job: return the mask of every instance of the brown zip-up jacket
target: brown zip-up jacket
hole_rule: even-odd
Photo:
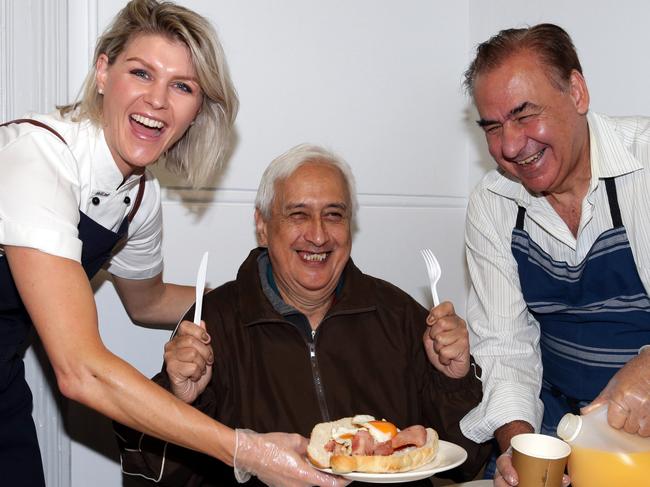
[[[442,439],[464,446],[469,458],[460,468],[439,475],[457,480],[472,478],[483,464],[489,451],[488,445],[478,445],[463,436],[459,428],[459,420],[481,400],[481,385],[472,371],[463,379],[448,379],[430,364],[423,349],[422,340],[428,311],[400,289],[382,280],[364,274],[349,260],[335,301],[313,336],[303,331],[274,308],[262,289],[258,258],[264,250],[254,249],[241,267],[236,278],[204,296],[203,316],[212,339],[215,360],[211,382],[193,406],[232,428],[248,428],[261,433],[275,431],[296,432],[308,437],[314,424],[357,414],[368,414],[389,420],[401,428],[416,424],[433,427]],[[191,486],[219,486],[236,485],[230,468],[211,458],[144,436],[116,423],[124,471],[158,479],[162,485]],[[164,368],[153,380],[168,388],[168,381]]]

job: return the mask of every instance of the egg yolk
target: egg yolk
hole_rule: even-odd
[[[384,421],[371,421],[367,423],[372,426],[382,433],[388,435],[392,438],[396,436],[398,431],[396,426],[390,422]]]

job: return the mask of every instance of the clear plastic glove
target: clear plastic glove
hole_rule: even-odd
[[[180,325],[174,338],[165,345],[164,360],[167,373],[169,377],[171,392],[177,397],[190,405],[205,389],[209,383],[212,375],[212,367],[214,360],[213,351],[210,343],[211,339],[205,328],[205,322],[201,321],[200,327],[189,321],[183,321]]]
[[[494,480],[494,487],[508,487],[517,486],[519,481],[517,473],[512,464],[512,449],[511,447],[497,458],[496,465],[496,470]],[[569,476],[565,474],[562,480],[562,487],[566,487],[570,485],[570,480]]]
[[[607,385],[595,400],[580,411],[585,415],[604,403],[608,403],[608,424],[617,429],[623,428],[626,432],[646,437],[650,436],[650,350],[645,350],[632,359],[612,377]]]
[[[427,327],[423,336],[423,343],[427,356],[434,367],[450,378],[463,378],[469,370],[470,366],[469,338],[465,321],[455,314],[454,306],[451,302],[446,301],[431,309],[426,321]]]
[[[308,442],[305,438],[297,434],[277,433],[260,434],[250,430],[242,429],[236,429],[236,446],[234,458],[234,468],[236,480],[241,483],[248,481],[251,475],[255,475],[264,483],[273,487],[303,487],[314,486],[343,487],[351,482],[339,477],[327,474],[311,467],[306,460],[306,453]]]

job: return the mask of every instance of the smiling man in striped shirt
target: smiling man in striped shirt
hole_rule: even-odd
[[[482,443],[494,435],[502,451],[507,449],[514,434],[536,431],[553,434],[562,415],[589,405],[587,411],[605,402],[609,408],[608,420],[612,426],[645,436],[650,435],[650,350],[640,351],[650,340],[650,219],[646,218],[650,211],[650,119],[637,117],[613,118],[589,112],[589,94],[577,54],[568,33],[553,24],[542,24],[528,28],[504,30],[480,45],[464,81],[476,105],[489,150],[499,168],[487,174],[470,196],[466,228],[467,259],[472,282],[468,306],[473,354],[483,369],[483,402],[463,419],[460,427],[469,438]],[[507,455],[502,455],[497,463],[496,485],[516,485],[516,474]]]

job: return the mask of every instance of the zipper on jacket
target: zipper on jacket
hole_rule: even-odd
[[[330,422],[330,417],[324,393],[324,389],[316,355],[315,345],[316,335],[316,330],[312,330],[311,340],[307,343],[309,351],[310,361],[312,372],[314,386],[323,422]]]

